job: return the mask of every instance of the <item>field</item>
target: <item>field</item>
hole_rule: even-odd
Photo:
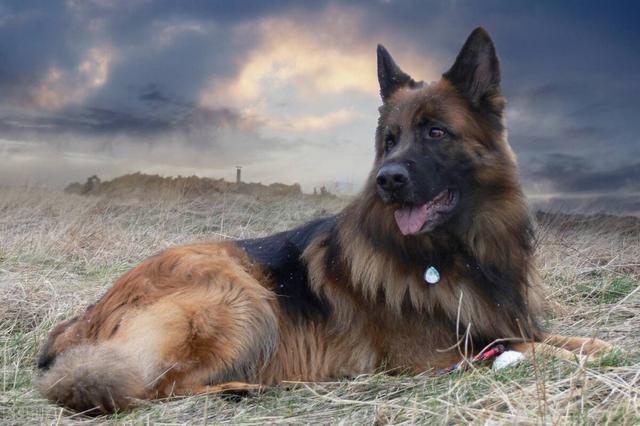
[[[441,377],[388,376],[382,373],[327,383],[290,383],[244,399],[225,396],[191,397],[147,404],[131,412],[93,419],[66,411],[42,399],[32,386],[37,376],[34,359],[52,324],[81,312],[86,305],[96,300],[118,276],[149,255],[166,247],[190,241],[253,237],[275,232],[340,209],[345,200],[306,196],[263,199],[241,194],[222,194],[213,198],[186,198],[170,193],[144,200],[114,199],[75,195],[35,188],[0,188],[0,399],[0,424],[72,424],[94,422],[177,424],[309,424],[459,424],[640,424],[640,221],[635,218],[619,218],[607,216],[539,215],[539,264],[548,287],[546,293],[550,309],[548,326],[556,334],[596,336],[614,343],[619,349],[597,362],[557,361],[537,357],[519,366],[497,372],[485,367]]]

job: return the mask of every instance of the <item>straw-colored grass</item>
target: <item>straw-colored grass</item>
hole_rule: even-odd
[[[294,383],[269,389],[263,394],[238,399],[225,396],[194,397],[149,403],[130,412],[95,418],[74,414],[47,402],[32,387],[37,374],[33,359],[52,325],[81,311],[103,293],[119,275],[149,255],[169,246],[196,240],[254,237],[285,229],[321,215],[337,211],[345,201],[304,197],[263,201],[245,195],[221,195],[214,199],[186,199],[171,195],[155,201],[117,200],[79,196],[35,188],[0,188],[0,424],[80,423],[95,422],[178,424],[301,424],[453,424],[464,423],[487,424],[640,424],[640,225],[633,219],[602,218],[579,223],[575,217],[545,216],[540,228],[539,262],[548,287],[547,298],[555,313],[549,320],[549,328],[558,334],[596,336],[616,344],[620,349],[595,364],[537,359],[496,373],[485,367],[441,377],[389,376],[381,373],[327,383]]]

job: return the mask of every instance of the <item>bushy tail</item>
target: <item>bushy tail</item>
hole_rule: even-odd
[[[71,409],[78,411],[98,414],[99,412],[106,413],[127,409],[138,399],[144,399],[148,392],[145,386],[143,375],[138,366],[134,365],[113,346],[101,345],[89,345],[83,344],[70,349],[59,355],[51,369],[46,372],[39,381],[38,386],[42,393],[51,400]]]

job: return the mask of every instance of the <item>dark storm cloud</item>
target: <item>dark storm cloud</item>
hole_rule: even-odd
[[[540,180],[549,180],[555,183],[556,188],[560,191],[571,192],[636,192],[640,186],[640,162],[635,162],[624,166],[603,170],[594,169],[593,163],[577,156],[555,153],[545,155],[542,160],[535,163],[529,172],[529,178]]]
[[[128,138],[127,144],[161,144],[179,137],[182,143],[236,150],[218,139],[221,129],[244,135],[242,149],[249,158],[290,148],[290,144],[263,137],[255,119],[231,106],[233,100],[219,99],[220,107],[205,107],[197,102],[212,78],[233,78],[245,63],[248,52],[260,42],[258,33],[250,31],[265,18],[287,16],[294,22],[316,24],[317,16],[337,2],[267,2],[167,1],[71,0],[67,1],[0,1],[0,138],[48,142],[78,138],[97,147],[111,146],[111,138]],[[503,89],[509,101],[509,136],[528,182],[544,181],[560,191],[581,191],[625,188],[637,182],[640,147],[640,82],[640,33],[635,2],[557,2],[455,1],[348,2],[349,11],[356,11],[366,24],[357,28],[361,42],[371,44],[372,56],[376,42],[386,43],[392,53],[415,52],[440,63],[442,72],[449,67],[469,30],[483,24],[493,36],[502,60]],[[331,156],[331,146],[327,144],[327,157]]]
[[[609,87],[583,85],[570,82],[560,85],[556,83],[522,91],[511,98],[510,108],[519,113],[510,122],[510,142],[519,156],[523,174],[529,182],[547,181],[556,191],[636,190],[633,185],[638,183],[640,176],[636,161],[640,152],[639,148],[640,122],[635,119],[640,111],[636,100],[640,94],[630,81],[629,87],[613,84]]]
[[[207,1],[164,2],[104,0],[84,1],[19,1],[0,2],[0,88],[16,102],[29,102],[27,90],[43,78],[51,66],[72,67],[81,62],[86,50],[98,44],[110,44],[117,48],[125,58],[113,71],[107,83],[94,99],[127,96],[124,89],[129,85],[141,85],[151,83],[167,84],[185,96],[195,96],[207,77],[213,73],[221,75],[232,73],[236,67],[235,61],[252,41],[234,37],[232,31],[235,24],[277,14],[283,10],[314,9],[323,7],[320,1],[302,6],[283,1],[211,2]],[[175,39],[167,40],[168,46],[154,47],[154,40],[162,44],[163,30],[171,32],[173,24],[178,34],[165,34]]]
[[[248,3],[220,12],[220,3],[198,2],[183,3],[161,2],[151,8],[146,2],[97,1],[69,2],[18,2],[0,3],[0,105],[0,138],[43,143],[43,153],[55,149],[91,154],[103,154],[150,159],[159,164],[221,166],[240,153],[246,163],[267,156],[265,149],[280,150],[283,142],[259,135],[253,121],[234,109],[225,107],[213,108],[199,105],[196,98],[211,75],[224,75],[232,72],[235,66],[231,52],[242,48],[229,33],[235,21],[260,14],[271,6],[276,13],[278,6],[262,2]],[[111,56],[108,75],[103,83],[84,91],[78,70],[84,61],[91,60],[92,49],[104,47]],[[70,77],[51,85],[53,94],[43,97],[39,89],[53,68]],[[20,145],[19,150],[34,149],[32,144]],[[99,69],[99,58],[89,65]],[[72,98],[69,102],[54,103],[66,97]]]
[[[254,124],[238,112],[228,108],[207,108],[194,103],[170,98],[158,85],[150,84],[138,90],[135,98],[147,107],[135,110],[113,109],[92,106],[67,108],[59,112],[33,116],[20,115],[0,117],[0,130],[4,135],[19,138],[23,132],[44,140],[60,134],[74,134],[82,136],[108,136],[123,135],[148,137],[171,131],[180,131],[187,132],[191,128],[201,126],[211,126],[221,128],[253,128]]]
[[[22,132],[29,132],[33,134],[41,134],[43,139],[49,138],[52,134],[69,133],[88,136],[95,135],[115,135],[122,134],[146,136],[150,136],[172,130],[185,130],[190,126],[207,123],[216,127],[233,126],[241,120],[238,114],[228,109],[187,108],[180,112],[169,115],[154,114],[146,116],[139,113],[99,108],[88,107],[69,111],[67,115],[52,115],[29,119],[0,119],[0,130],[9,134],[17,136]]]

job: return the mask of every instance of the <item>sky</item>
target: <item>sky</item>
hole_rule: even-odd
[[[507,100],[507,125],[511,144],[518,157],[525,188],[531,194],[623,192],[640,190],[640,9],[634,2],[572,1],[305,1],[176,1],[130,0],[0,1],[0,184],[38,184],[57,187],[96,174],[105,179],[137,171],[167,175],[199,175],[234,180],[236,165],[242,165],[244,181],[299,183],[309,192],[316,186],[339,184],[343,190],[357,190],[372,166],[374,134],[380,101],[376,75],[376,44],[384,43],[400,66],[417,80],[435,81],[449,68],[468,34],[477,26],[484,26],[492,36],[501,59],[503,90]]]

